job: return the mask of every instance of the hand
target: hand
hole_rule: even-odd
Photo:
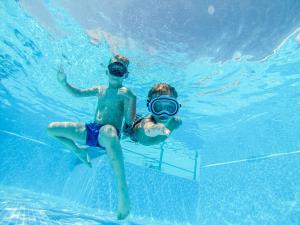
[[[145,130],[145,134],[150,137],[155,137],[161,135],[169,136],[171,132],[168,128],[164,127],[166,126],[162,124],[158,124],[154,126]]]
[[[131,99],[135,99],[136,97],[132,91],[126,87],[122,87],[118,89],[118,95],[119,95],[123,96],[129,100]]]
[[[174,121],[176,126],[175,127],[177,128],[182,125],[182,121],[180,117],[178,116],[174,116],[173,119],[174,117]]]
[[[66,79],[66,74],[64,72],[63,65],[61,64],[58,70],[57,74],[57,78],[60,83],[65,83],[67,78]]]

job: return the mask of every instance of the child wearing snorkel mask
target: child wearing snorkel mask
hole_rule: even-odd
[[[164,83],[158,83],[151,88],[148,94],[147,106],[149,111],[151,115],[141,118],[137,118],[135,122],[132,127],[126,126],[126,123],[123,129],[124,133],[128,135],[132,140],[140,143],[144,145],[153,145],[162,142],[167,139],[171,132],[179,127],[182,123],[181,119],[176,115],[181,107],[177,100],[178,95],[174,87],[168,84]]]
[[[93,122],[89,123],[73,122],[53,122],[48,125],[48,134],[52,137],[59,141],[67,147],[82,161],[91,167],[91,163],[87,151],[87,147],[81,147],[76,143],[83,143],[89,146],[101,148],[105,150],[107,154],[117,180],[118,198],[118,210],[117,215],[118,219],[122,219],[126,218],[130,210],[130,206],[125,174],[123,155],[120,143],[120,131],[124,117],[127,124],[132,124],[135,117],[136,103],[136,96],[126,87],[122,85],[123,80],[129,75],[127,69],[129,62],[127,58],[120,55],[116,55],[110,59],[106,73],[108,77],[108,86],[99,86],[83,89],[79,89],[74,87],[67,82],[67,78],[61,65],[56,77],[64,89],[75,97],[97,97],[98,101],[96,110]]]

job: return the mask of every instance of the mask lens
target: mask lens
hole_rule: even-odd
[[[173,102],[172,104],[168,104],[166,107],[166,110],[171,113],[175,112],[176,108],[177,108],[175,104]]]
[[[121,72],[123,71],[118,70],[114,69],[116,70],[109,70],[110,74],[111,74],[118,77],[122,77],[125,73]]]
[[[148,105],[147,103],[148,109],[152,114],[160,117],[165,116],[172,116],[176,115],[178,111],[181,106],[177,101],[176,99],[168,96],[161,95],[161,96],[155,98],[151,100],[148,100]]]
[[[118,62],[117,62],[110,64],[108,67],[109,73],[115,76],[120,77],[124,76],[125,73],[127,73],[127,68],[122,64]]]
[[[161,102],[157,102],[153,105],[153,110],[154,108],[155,112],[159,112],[163,110],[162,104],[159,103]]]
[[[162,113],[169,114],[170,114],[170,115],[175,113],[177,109],[177,106],[175,102],[171,101],[162,100],[158,100],[153,103],[153,111],[158,114]]]

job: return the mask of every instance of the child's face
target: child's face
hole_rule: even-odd
[[[106,72],[109,78],[109,83],[116,84],[122,84],[123,80],[127,77],[128,74],[126,66],[125,68],[121,63],[113,63],[108,66],[108,70]]]

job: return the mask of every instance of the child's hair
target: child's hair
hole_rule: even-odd
[[[129,64],[129,61],[127,57],[120,55],[116,55],[114,56],[110,59],[109,64],[116,62],[120,62],[123,63],[127,68]]]
[[[169,95],[175,98],[177,98],[178,95],[177,92],[174,87],[166,83],[160,83],[156,84],[149,90],[148,95],[148,99],[151,100],[152,96],[158,93],[161,95]]]

